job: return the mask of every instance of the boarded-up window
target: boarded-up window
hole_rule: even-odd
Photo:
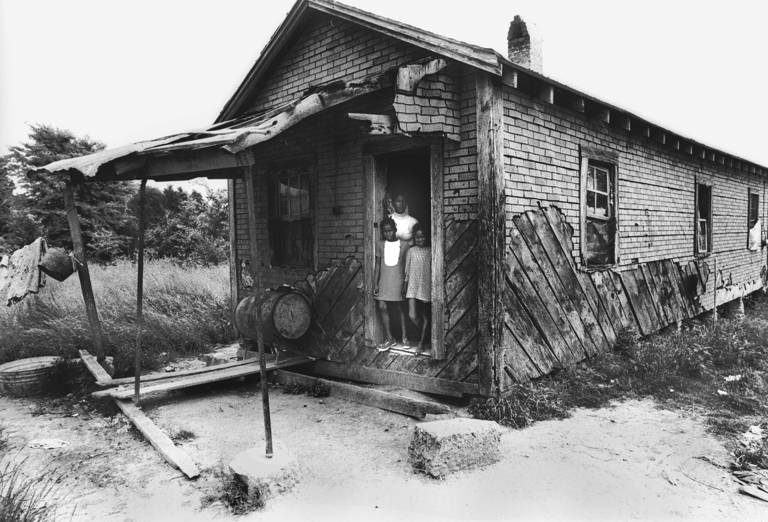
[[[600,154],[601,159],[595,159],[587,156],[583,158],[582,165],[582,223],[583,227],[582,240],[582,263],[587,266],[602,266],[615,264],[617,260],[617,220],[616,205],[617,201],[616,182],[616,162],[605,161],[605,154]]]
[[[303,169],[293,168],[283,170],[272,176],[270,185],[269,198],[270,217],[269,222],[269,237],[272,254],[271,264],[275,266],[306,267],[311,267],[313,263],[313,232],[310,182],[308,173]]]
[[[696,203],[695,244],[696,255],[705,255],[712,252],[712,186],[696,183]]]

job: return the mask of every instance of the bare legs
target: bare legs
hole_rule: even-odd
[[[397,305],[400,315],[400,320],[402,335],[402,340],[404,345],[411,345],[407,335],[407,324],[405,320],[406,317],[405,310],[407,306],[405,302],[398,302]]]
[[[388,309],[388,305],[386,301],[378,301],[379,309],[381,315],[384,328],[385,339],[385,343],[393,342],[393,337],[391,331],[391,323]]]
[[[387,301],[378,301],[378,308],[381,316],[384,329],[385,343],[393,341],[394,337],[392,333],[391,322],[391,318]],[[392,302],[392,304],[396,306],[400,316],[400,322],[402,334],[402,339],[404,344],[409,345],[410,343],[406,331],[407,326],[405,308],[407,305],[402,302]],[[412,321],[414,320],[412,315],[409,314]],[[414,322],[414,324],[419,324]]]
[[[415,298],[408,298],[409,317],[412,323],[418,327],[421,326],[421,331],[418,345],[419,351],[425,347],[426,335],[427,328],[429,325],[429,315],[427,312],[427,307],[426,303],[422,303],[421,306],[418,306]]]

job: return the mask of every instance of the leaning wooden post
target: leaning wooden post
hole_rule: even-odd
[[[137,303],[136,326],[137,327],[134,366],[135,377],[134,380],[134,403],[138,406],[140,402],[141,349],[143,322],[143,282],[144,260],[144,240],[145,218],[145,199],[146,179],[142,179],[139,192],[139,216],[137,266]]]
[[[95,348],[97,360],[101,362],[105,360],[104,342],[88,267],[86,258],[82,232],[74,200],[73,179],[66,181],[64,192],[64,199],[73,247],[75,261],[87,315],[91,337]]]
[[[271,458],[273,454],[271,424],[266,365],[266,358],[264,350],[264,344],[262,314],[262,307],[264,288],[262,271],[261,254],[257,241],[257,225],[255,200],[254,177],[251,167],[244,167],[243,172],[243,178],[246,188],[249,233],[250,255],[250,265],[254,280],[256,303],[256,326],[260,371],[260,377],[266,444],[266,457]]]

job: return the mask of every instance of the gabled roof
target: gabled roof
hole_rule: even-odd
[[[719,163],[744,171],[764,175],[768,174],[768,169],[757,164],[683,136],[624,109],[613,105],[513,62],[492,49],[474,45],[446,37],[406,24],[330,0],[297,0],[283,22],[274,33],[246,77],[221,111],[217,122],[234,118],[247,100],[248,95],[256,88],[273,62],[291,39],[305,17],[313,13],[324,13],[362,26],[379,33],[502,78],[505,84],[551,104],[567,107],[650,139],[688,156]]]
[[[362,26],[392,38],[430,51],[484,71],[501,76],[504,58],[492,49],[473,45],[436,34],[384,17],[330,0],[298,0],[289,12],[285,19],[272,36],[264,49],[244,80],[222,110],[217,121],[234,118],[250,92],[257,85],[306,16],[312,12],[327,14]]]

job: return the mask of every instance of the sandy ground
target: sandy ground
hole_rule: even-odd
[[[627,520],[768,520],[768,504],[737,494],[737,485],[725,469],[729,456],[720,441],[705,433],[701,419],[691,414],[659,409],[650,401],[631,401],[598,410],[577,410],[569,420],[543,422],[522,431],[507,430],[503,438],[503,461],[484,469],[459,473],[439,482],[411,472],[407,462],[407,445],[416,420],[338,399],[288,395],[276,390],[271,395],[273,429],[276,441],[296,455],[302,468],[299,484],[290,492],[269,500],[264,510],[233,518],[220,504],[201,509],[201,499],[215,484],[211,469],[227,462],[236,453],[254,445],[263,447],[261,401],[254,382],[237,387],[180,395],[144,408],[160,427],[171,433],[185,428],[197,436],[181,446],[207,471],[193,483],[168,466],[119,416],[109,418],[84,414],[66,417],[53,413],[33,416],[34,402],[0,397],[1,424],[5,426],[19,458],[27,457],[30,468],[63,475],[58,491],[61,502],[57,520],[91,521],[314,520]],[[39,438],[65,440],[69,445],[58,449],[32,449],[28,443]]]

